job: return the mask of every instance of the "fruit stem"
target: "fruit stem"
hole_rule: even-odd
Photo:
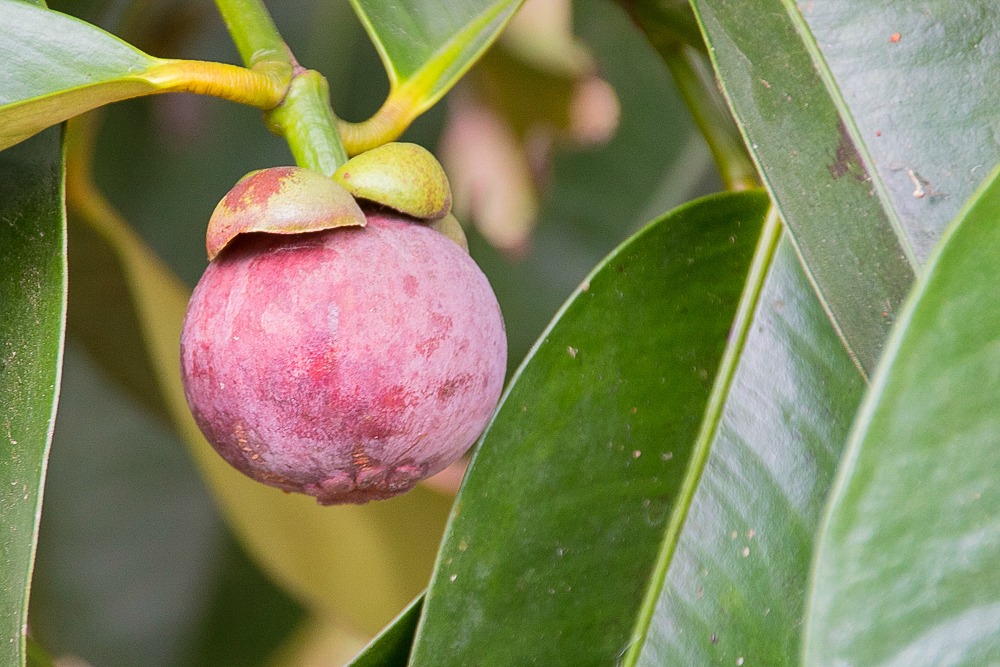
[[[328,86],[324,77],[317,72],[300,67],[279,32],[262,0],[216,0],[216,4],[244,62],[250,69],[290,79],[290,85],[284,98],[278,106],[265,113],[265,122],[272,131],[285,138],[298,165],[329,175],[347,160],[347,154],[337,130],[337,121],[330,106]]]
[[[320,73],[313,70],[305,70],[295,76],[283,102],[264,116],[270,130],[285,138],[298,165],[331,176],[338,167],[346,162],[348,157],[336,125],[337,121],[330,105],[327,80]]]
[[[674,79],[680,94],[691,112],[696,125],[706,140],[725,186],[729,190],[742,190],[759,187],[757,172],[745,146],[743,137],[715,80],[700,32],[693,32],[685,19],[691,10],[684,2],[686,12],[657,10],[658,3],[620,1],[663,59]]]

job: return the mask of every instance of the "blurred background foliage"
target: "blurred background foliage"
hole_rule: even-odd
[[[505,316],[513,370],[570,291],[605,254],[649,219],[681,203],[720,188],[708,150],[677,95],[664,64],[620,8],[607,0],[579,0],[573,4],[530,0],[525,8],[541,18],[514,28],[450,95],[414,124],[404,138],[439,152],[453,182],[472,252],[494,286]],[[59,414],[51,456],[31,603],[31,632],[64,665],[112,666],[331,664],[347,659],[367,640],[366,631],[335,619],[310,619],[302,607],[269,578],[229,532],[182,443],[162,417],[152,413],[104,374],[70,333]],[[99,137],[95,168],[97,184],[146,241],[190,287],[205,268],[204,227],[215,204],[240,176],[253,169],[292,162],[284,142],[267,132],[256,110],[197,95],[168,95],[123,102],[108,109]],[[388,86],[377,56],[346,0],[287,0],[268,7],[300,62],[328,77],[334,110],[349,121],[366,119],[384,99]],[[156,56],[239,61],[213,4],[204,0],[62,1],[50,5],[103,26]],[[532,42],[561,48],[532,49]]]

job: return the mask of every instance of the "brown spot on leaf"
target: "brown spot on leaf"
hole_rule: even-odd
[[[865,182],[869,180],[869,174],[845,125],[841,119],[838,123],[838,134],[839,138],[833,162],[828,165],[828,169],[832,177],[836,179],[849,174],[853,176],[856,181]]]

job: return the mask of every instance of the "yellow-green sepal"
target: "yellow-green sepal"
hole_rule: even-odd
[[[439,220],[450,212],[452,199],[450,186],[446,174],[438,161],[429,151],[418,145],[410,143],[388,143],[353,157],[333,173],[333,179],[357,198],[369,201],[421,220]]]
[[[467,239],[461,224],[455,216],[449,213],[444,218],[427,223],[427,226],[443,234],[460,246],[468,253],[469,247]]]

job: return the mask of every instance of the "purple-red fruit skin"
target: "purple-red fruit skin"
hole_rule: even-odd
[[[401,494],[458,459],[482,432],[500,396],[506,364],[506,341],[501,313],[489,283],[470,256],[447,237],[418,223],[388,215],[369,215],[368,225],[287,236],[258,233],[241,235],[210,264],[192,296],[182,334],[181,359],[186,397],[199,427],[221,456],[246,475],[277,488],[313,495],[321,504],[360,503]]]

